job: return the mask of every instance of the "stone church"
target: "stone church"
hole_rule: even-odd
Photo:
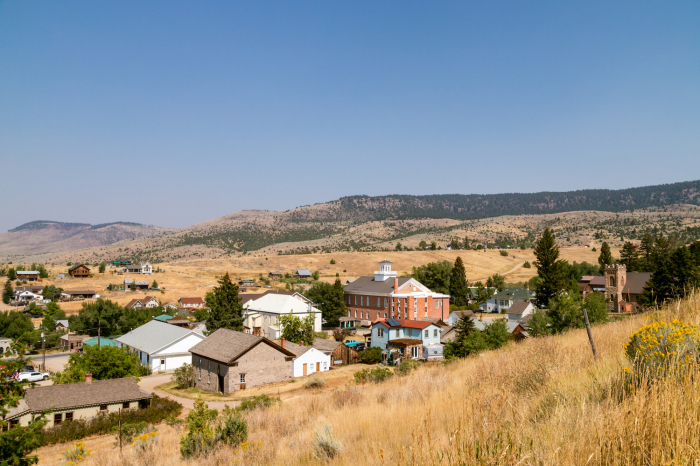
[[[610,300],[611,309],[615,312],[630,312],[636,309],[638,298],[647,282],[650,280],[651,273],[647,272],[627,272],[624,264],[605,266],[605,297]]]

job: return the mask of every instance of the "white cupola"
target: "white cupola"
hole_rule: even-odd
[[[391,270],[392,263],[386,259],[379,263],[380,267],[380,270],[374,272],[374,281],[385,281],[390,278],[394,278],[397,277],[397,272]]]

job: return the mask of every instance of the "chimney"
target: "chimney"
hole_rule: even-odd
[[[398,289],[398,278],[394,278],[394,290],[397,291]]]
[[[283,338],[281,338],[281,347],[284,348],[285,348],[285,339]]]
[[[91,384],[92,380],[92,373],[88,371],[85,376],[86,377],[85,381],[87,384]]]

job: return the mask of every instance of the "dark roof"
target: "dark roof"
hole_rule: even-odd
[[[431,325],[437,325],[432,322],[426,321],[421,321],[402,319],[379,319],[373,323],[381,323],[387,327],[394,328],[410,328],[423,329]],[[396,321],[400,325],[390,325],[388,320]]]
[[[246,352],[258,344],[263,342],[284,353],[289,356],[297,356],[290,351],[285,349],[264,337],[231,330],[222,328],[217,330],[208,337],[190,349],[189,352],[198,355],[214,360],[226,363],[231,363],[237,359]]]
[[[394,291],[394,279],[388,279],[384,281],[375,281],[374,276],[363,276],[346,285],[344,291],[348,293],[370,293],[389,294]],[[409,277],[398,277],[399,288],[400,287],[411,279]]]
[[[474,312],[471,310],[466,310],[464,311],[454,311],[453,313],[460,318],[461,318],[464,316],[468,316],[470,317],[474,315]],[[426,319],[421,319],[424,320]]]
[[[521,301],[515,301],[506,312],[508,314],[522,314],[530,304],[529,302]]]
[[[73,296],[74,295],[78,296],[81,295],[94,295],[96,291],[90,290],[64,290],[63,293]]]
[[[419,320],[426,322],[429,322],[437,325],[443,327],[449,327],[449,324],[445,323],[443,320],[436,318],[424,317]],[[469,312],[473,314],[473,312],[471,311],[466,311]]]
[[[312,346],[313,347],[321,351],[334,351],[337,347],[341,345],[341,342],[319,338],[316,338]]]
[[[641,294],[645,285],[650,279],[652,274],[647,272],[627,272],[626,282],[622,291],[624,293],[637,294]]]
[[[388,345],[403,346],[423,345],[422,344],[422,340],[417,339],[413,339],[403,338],[403,339],[388,340]]]
[[[184,304],[193,304],[204,303],[204,300],[200,297],[182,297],[178,300],[180,301]]]
[[[493,295],[493,298],[499,299],[520,300],[525,300],[534,299],[535,293],[525,288],[509,288],[504,290]]]
[[[289,351],[293,353],[297,357],[301,356],[312,348],[312,346],[306,346],[287,341],[286,340],[284,348]],[[273,342],[277,344],[281,344],[276,341]]]
[[[69,272],[70,272],[80,267],[84,267],[88,269],[89,271],[89,267],[84,264],[78,264],[74,266],[69,268],[68,271]]]
[[[106,404],[150,398],[153,396],[138,386],[134,377],[105,380],[95,380],[89,384],[84,382],[78,383],[52,385],[48,386],[27,388],[24,398],[32,411],[41,411],[45,409],[62,409],[93,405]]]

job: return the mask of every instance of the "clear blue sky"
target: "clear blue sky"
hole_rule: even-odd
[[[349,2],[1,1],[0,16],[0,232],[35,219],[97,223],[119,220],[182,227],[243,209],[285,209],[351,195],[526,192],[594,188],[619,188],[700,179],[700,2],[466,2],[353,1]]]

